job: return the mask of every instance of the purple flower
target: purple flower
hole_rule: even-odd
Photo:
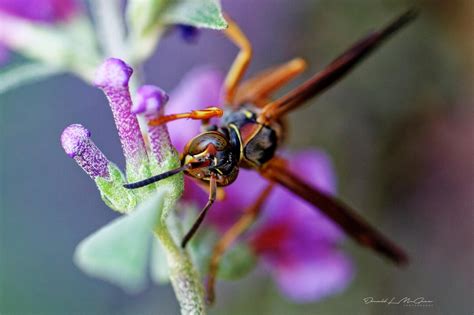
[[[69,156],[74,158],[77,162],[94,180],[105,203],[114,210],[124,213],[134,210],[137,204],[150,196],[155,190],[155,185],[150,185],[143,189],[131,190],[124,187],[124,183],[142,180],[151,176],[151,170],[169,169],[180,162],[172,146],[165,126],[150,127],[149,132],[153,159],[149,159],[149,154],[135,113],[142,112],[147,119],[158,118],[163,112],[163,107],[167,100],[167,95],[161,89],[151,86],[144,86],[138,91],[135,107],[132,102],[129,90],[129,81],[133,71],[123,60],[109,58],[99,68],[96,75],[95,84],[103,90],[109,101],[116,125],[126,161],[126,177],[116,165],[108,161],[90,139],[90,132],[80,125],[75,124],[66,128],[61,136],[61,142],[64,149]],[[174,194],[178,199],[182,191],[182,177],[175,176],[173,180],[169,179],[167,183],[178,184]]]
[[[148,121],[163,115],[164,111],[164,105],[168,102],[169,96],[163,90],[158,87],[150,85],[145,85],[138,89],[134,105],[132,108],[132,112],[136,114],[143,114]],[[166,158],[165,154],[173,151],[169,135],[167,126],[165,125],[153,126],[148,126],[148,133],[153,157],[158,165],[162,164]]]
[[[164,106],[169,100],[169,96],[161,88],[151,85],[144,85],[138,89],[137,93],[136,100],[132,107],[132,112],[135,114],[143,114],[152,119],[158,116],[163,114]]]
[[[8,52],[8,48],[17,49],[26,45],[28,41],[27,30],[25,30],[25,21],[36,23],[50,24],[68,21],[81,11],[77,1],[73,0],[0,0],[0,64],[7,62]]]
[[[77,1],[73,0],[0,0],[0,13],[4,13],[13,16],[37,22],[51,23],[65,21],[72,17],[78,11],[79,7]]]
[[[109,58],[101,65],[96,74],[95,85],[103,90],[109,101],[119,135],[127,165],[126,173],[129,180],[136,180],[143,179],[141,172],[143,166],[148,164],[148,158],[145,145],[136,115],[131,112],[132,102],[129,90],[129,81],[133,71],[131,67],[121,60],[113,58]]]
[[[353,274],[351,262],[338,247],[344,237],[340,229],[325,216],[310,205],[281,187],[277,187],[273,192],[264,209],[258,226],[249,237],[250,244],[254,250],[262,259],[266,267],[275,278],[282,292],[293,300],[304,302],[316,300],[341,291],[347,286],[351,279]],[[329,193],[335,193],[335,179],[330,161],[326,154],[317,150],[308,150],[295,155],[289,158],[289,166],[295,173],[300,174],[307,182],[320,189]]]
[[[204,67],[194,69],[184,77],[176,89],[170,95],[170,99],[167,108],[168,113],[176,113],[187,112],[191,109],[202,109],[211,106],[218,106],[221,102],[220,95],[220,91],[223,81],[223,76],[219,71],[208,67]],[[196,120],[178,120],[167,124],[173,145],[181,152],[185,145],[190,139],[198,134],[201,123]]]
[[[109,163],[108,159],[105,156],[98,148],[90,138],[92,134],[80,124],[72,124],[64,130],[61,136],[61,144],[66,153],[78,163],[78,165],[82,167],[86,173],[94,179],[97,177],[108,179],[109,175],[108,167]]]
[[[255,227],[248,232],[243,239],[260,258],[265,268],[273,276],[282,292],[294,301],[304,302],[317,300],[329,295],[342,291],[350,282],[353,272],[350,260],[338,247],[344,238],[339,228],[317,210],[281,187],[276,187],[270,196]],[[236,182],[225,188],[226,200],[215,202],[205,222],[214,226],[223,233],[242,215],[244,211],[257,197],[267,184],[257,172],[242,169]],[[190,73],[171,95],[167,109],[169,113],[177,113],[221,104],[220,93],[223,78],[215,71],[203,68]],[[330,160],[321,150],[308,150],[288,158],[290,167],[311,184],[329,193],[334,193],[336,184]],[[199,133],[199,122],[191,121],[182,121],[169,123],[170,133],[173,143],[178,149],[182,149],[186,142]],[[185,200],[205,205],[207,193],[187,178],[184,196]]]

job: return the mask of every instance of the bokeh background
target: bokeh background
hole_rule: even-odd
[[[291,129],[288,144],[290,150],[316,146],[325,149],[333,158],[338,176],[340,196],[407,249],[412,259],[408,267],[400,269],[349,242],[345,245],[355,261],[358,273],[346,292],[316,303],[299,305],[290,302],[280,295],[271,280],[257,270],[242,280],[219,284],[217,305],[210,312],[215,314],[472,314],[474,310],[474,234],[474,84],[474,0],[443,1],[311,0],[223,0],[223,6],[240,24],[254,45],[255,57],[250,68],[251,73],[298,56],[306,58],[310,65],[306,75],[296,80],[292,86],[301,82],[369,30],[381,26],[412,5],[422,8],[419,19],[385,45],[341,83],[290,117]],[[103,94],[98,90],[69,75],[62,75],[0,95],[1,200],[0,207],[0,314],[115,314],[178,314],[178,306],[170,286],[151,286],[141,295],[128,295],[112,285],[86,276],[72,264],[73,251],[78,242],[117,216],[103,204],[93,183],[64,153],[59,143],[59,136],[64,127],[72,123],[81,123],[91,130],[95,141],[111,160],[123,165],[121,152],[112,117]],[[197,65],[212,64],[226,71],[238,51],[219,32],[203,31],[196,45],[185,44],[175,32],[162,39],[155,55],[146,65],[146,81],[170,91],[188,70]],[[362,298],[370,296],[377,299],[387,297],[422,297],[435,302],[432,307],[409,307],[380,304],[365,305]],[[17,55],[12,62],[22,61]]]

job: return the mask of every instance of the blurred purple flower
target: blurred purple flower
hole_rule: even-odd
[[[319,299],[341,291],[346,287],[352,278],[353,270],[349,259],[338,247],[345,237],[337,226],[330,221],[327,217],[299,198],[281,187],[277,187],[273,192],[264,208],[259,226],[248,236],[252,248],[262,259],[266,267],[273,275],[283,293],[295,301],[305,302]],[[306,150],[288,158],[290,169],[299,174],[309,183],[318,188],[329,193],[335,193],[335,178],[330,160],[324,152],[317,150]],[[242,199],[245,193],[244,186],[240,186]]]
[[[27,39],[21,39],[24,31],[22,23],[24,20],[37,23],[44,23],[49,24],[68,21],[81,10],[76,0],[0,0],[0,65],[6,62],[8,58],[8,47],[14,47],[13,43],[21,42]]]
[[[192,109],[200,109],[211,106],[217,106],[221,103],[220,96],[220,90],[222,85],[223,77],[219,70],[208,67],[201,67],[190,71],[182,80],[178,86],[170,95],[170,99],[168,103],[167,108],[170,113],[186,112]],[[185,145],[190,139],[198,134],[201,123],[196,120],[179,120],[168,124],[168,127],[174,147],[181,152]]]
[[[0,0],[0,13],[3,13],[17,17],[37,22],[51,23],[65,21],[72,17],[77,12],[79,8],[77,1],[73,0]]]
[[[273,276],[282,292],[293,300],[301,302],[313,301],[341,291],[348,285],[352,278],[353,272],[352,265],[349,259],[338,247],[343,240],[342,231],[328,219],[314,208],[282,188],[276,187],[265,205],[257,225],[247,233],[244,239],[261,259],[265,267]],[[236,221],[256,198],[266,185],[266,181],[261,178],[258,173],[242,169],[236,182],[225,188],[226,199],[215,203],[205,221],[215,227],[223,233]],[[220,72],[207,68],[200,68],[193,71],[185,77],[178,87],[171,95],[167,110],[171,113],[183,112],[221,104],[220,95],[223,80]],[[329,193],[335,193],[335,180],[330,160],[321,150],[309,150],[289,157],[290,168],[300,174],[308,182]],[[180,150],[184,147],[185,143],[199,133],[200,121],[175,121],[168,125],[173,144]],[[208,194],[187,178],[184,196],[185,201],[205,204]]]

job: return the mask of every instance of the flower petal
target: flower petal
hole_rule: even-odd
[[[280,289],[284,295],[297,302],[310,302],[319,300],[323,298],[343,291],[348,285],[353,277],[353,268],[348,258],[342,253],[336,250],[331,251],[305,261],[296,261],[288,265],[282,264],[270,267]]]
[[[201,109],[211,106],[220,106],[221,102],[220,98],[220,94],[223,78],[220,72],[214,69],[207,67],[201,67],[193,70],[187,74],[177,87],[170,95],[170,100],[167,106],[167,113],[170,114],[188,112],[192,110]],[[181,152],[187,142],[199,133],[201,122],[192,120],[179,120],[168,123],[168,127],[173,145]]]
[[[45,22],[49,23],[67,20],[77,12],[79,8],[77,1],[73,0],[0,0],[0,10],[8,14],[33,21],[40,22]]]
[[[206,218],[205,223],[212,225],[221,231],[227,230],[257,198],[260,193],[264,188],[266,184],[266,180],[262,179],[258,173],[252,170],[240,169],[238,178],[233,184],[223,188],[225,192],[225,199],[216,201],[210,210]],[[193,202],[199,208],[206,204],[208,197],[208,193],[198,186],[194,180],[186,178],[185,182],[184,199],[189,202]],[[251,189],[248,188],[251,184]]]
[[[264,225],[274,225],[282,222],[296,226],[295,233],[309,236],[313,239],[323,239],[335,241],[339,240],[344,236],[339,227],[317,209],[300,198],[282,187],[277,187],[267,202],[267,209],[263,214]],[[312,149],[297,154],[289,158],[289,168],[309,183],[322,190],[329,193],[335,193],[336,181],[331,162],[328,156],[321,150]]]
[[[302,302],[316,300],[328,295],[341,291],[350,282],[352,275],[352,268],[349,260],[335,248],[343,236],[339,228],[319,211],[282,187],[277,187],[270,197],[260,222],[249,238],[252,247],[260,256],[267,268],[272,272],[281,290],[293,300]],[[330,161],[322,151],[314,150],[309,150],[296,155],[288,159],[290,168],[308,182],[324,191],[331,193],[335,190],[335,181]]]

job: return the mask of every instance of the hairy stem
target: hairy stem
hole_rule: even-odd
[[[181,232],[179,221],[175,220],[174,213],[176,207],[176,203],[181,197],[184,187],[184,181],[183,174],[179,174],[158,183],[157,189],[165,192],[165,198],[160,217],[154,229],[155,235],[162,245],[167,261],[170,279],[172,285],[181,309],[181,315],[206,315],[206,310],[204,291],[200,276],[188,252],[180,247],[179,240],[181,237]],[[167,163],[156,167],[155,171],[161,173],[166,169],[174,168],[181,163],[175,151],[167,157]]]
[[[170,273],[170,279],[178,301],[180,306],[182,315],[206,315],[204,294],[204,290],[198,273],[188,253],[179,246],[174,240],[166,223],[166,218],[167,214],[174,210],[175,202],[180,196],[184,186],[183,182],[178,179],[173,181],[175,184],[168,187],[169,193],[162,212],[163,214],[155,228],[155,235],[161,243],[164,249],[168,264]],[[124,20],[121,13],[120,1],[116,0],[91,0],[92,10],[103,51],[106,57],[114,57],[128,60],[130,56],[125,33],[125,27]],[[130,82],[131,95],[135,95],[137,89],[141,83],[141,75],[140,70],[141,64],[132,64],[136,71]],[[143,119],[139,118],[142,134],[146,135],[147,131]],[[169,158],[177,159],[177,155]],[[155,41],[159,40],[157,35]],[[179,159],[175,162],[179,164]],[[165,189],[165,185],[160,186]]]
[[[92,11],[98,34],[105,57],[109,57],[120,58],[126,60],[128,59],[125,43],[125,28],[124,19],[122,15],[121,1],[117,0],[91,0]]]
[[[165,251],[169,269],[171,282],[180,306],[182,315],[201,315],[206,314],[204,292],[199,275],[188,253],[179,246],[174,240],[165,222],[163,218],[155,228],[155,234],[162,244]]]

